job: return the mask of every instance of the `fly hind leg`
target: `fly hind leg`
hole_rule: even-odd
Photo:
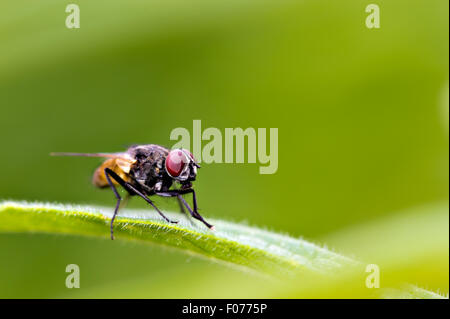
[[[121,200],[122,200],[115,187],[112,182],[111,178],[114,180],[126,190],[127,190],[130,195],[137,195],[142,198],[154,208],[167,222],[174,223],[178,223],[178,221],[171,220],[164,215],[147,196],[140,191],[132,185],[123,180],[122,178],[109,168],[105,168],[104,172],[107,180],[113,191],[118,201],[111,222],[111,239],[114,239],[113,234],[113,223],[116,216],[117,215]]]
[[[113,229],[113,227],[114,221],[117,215],[122,199],[116,188],[113,183],[110,177],[110,171],[112,172],[109,168],[105,168],[105,171],[104,169],[105,176],[117,200],[116,206],[112,217],[111,219],[110,228],[110,234],[111,240],[114,240]]]

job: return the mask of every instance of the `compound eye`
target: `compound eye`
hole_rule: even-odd
[[[165,166],[167,173],[172,177],[178,177],[183,172],[189,161],[186,157],[186,156],[182,150],[176,149],[178,150],[174,150],[170,151],[166,159]]]
[[[190,151],[186,149],[182,149],[183,152],[189,156],[190,156],[190,159],[195,162],[196,162],[196,161],[193,155]]]

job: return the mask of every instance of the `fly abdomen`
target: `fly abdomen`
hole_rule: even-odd
[[[122,178],[125,182],[130,182],[130,178],[129,174],[130,168],[130,163],[125,162],[120,159],[108,159],[99,167],[98,167],[94,173],[92,181],[95,186],[101,188],[108,187],[109,185],[104,172],[105,168],[109,168]],[[115,185],[119,185],[114,179],[113,182]]]

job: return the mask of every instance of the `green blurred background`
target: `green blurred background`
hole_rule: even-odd
[[[448,102],[448,0],[376,1],[381,11],[381,29],[367,29],[365,8],[372,1],[254,1],[110,0],[106,1],[12,0],[0,3],[0,137],[2,143],[0,193],[2,199],[74,203],[114,206],[114,196],[110,191],[94,189],[89,180],[100,159],[48,157],[51,151],[92,152],[116,152],[132,144],[155,143],[170,146],[169,133],[178,126],[192,130],[192,120],[201,119],[203,127],[279,128],[279,168],[275,175],[259,175],[257,164],[204,164],[195,183],[202,215],[259,226],[325,244],[338,251],[369,259],[357,245],[365,235],[352,236],[360,226],[404,216],[402,241],[407,245],[421,230],[424,237],[437,236],[438,252],[409,267],[407,256],[404,262],[415,284],[448,293]],[[192,297],[277,297],[262,281],[214,263],[160,248],[109,240],[46,235],[0,234],[0,297]],[[437,203],[444,208],[444,223],[430,221],[408,227],[408,212]],[[81,266],[81,290],[65,289],[65,265],[75,263]],[[81,29],[65,28],[65,6],[71,2],[81,6]],[[383,251],[391,247],[381,229],[370,243]],[[177,209],[176,203],[159,199],[155,201],[165,210]],[[128,207],[147,207],[133,199]],[[398,229],[385,230],[394,236]]]

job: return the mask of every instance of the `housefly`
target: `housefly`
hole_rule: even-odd
[[[188,210],[191,216],[201,221],[210,229],[214,229],[214,226],[205,221],[203,217],[198,213],[196,194],[191,183],[196,180],[197,170],[200,166],[189,151],[185,149],[170,149],[154,144],[130,146],[125,152],[117,153],[50,153],[54,156],[77,156],[105,158],[105,161],[95,170],[92,181],[95,186],[101,188],[111,187],[117,201],[110,225],[111,239],[114,239],[113,230],[114,221],[118,213],[122,198],[115,187],[119,185],[126,190],[130,196],[139,196],[149,204],[169,223],[178,223],[169,219],[157,208],[149,196],[155,195],[165,197],[176,197],[182,211],[185,212],[184,207]],[[193,197],[193,208],[191,208],[182,195],[191,193]]]

